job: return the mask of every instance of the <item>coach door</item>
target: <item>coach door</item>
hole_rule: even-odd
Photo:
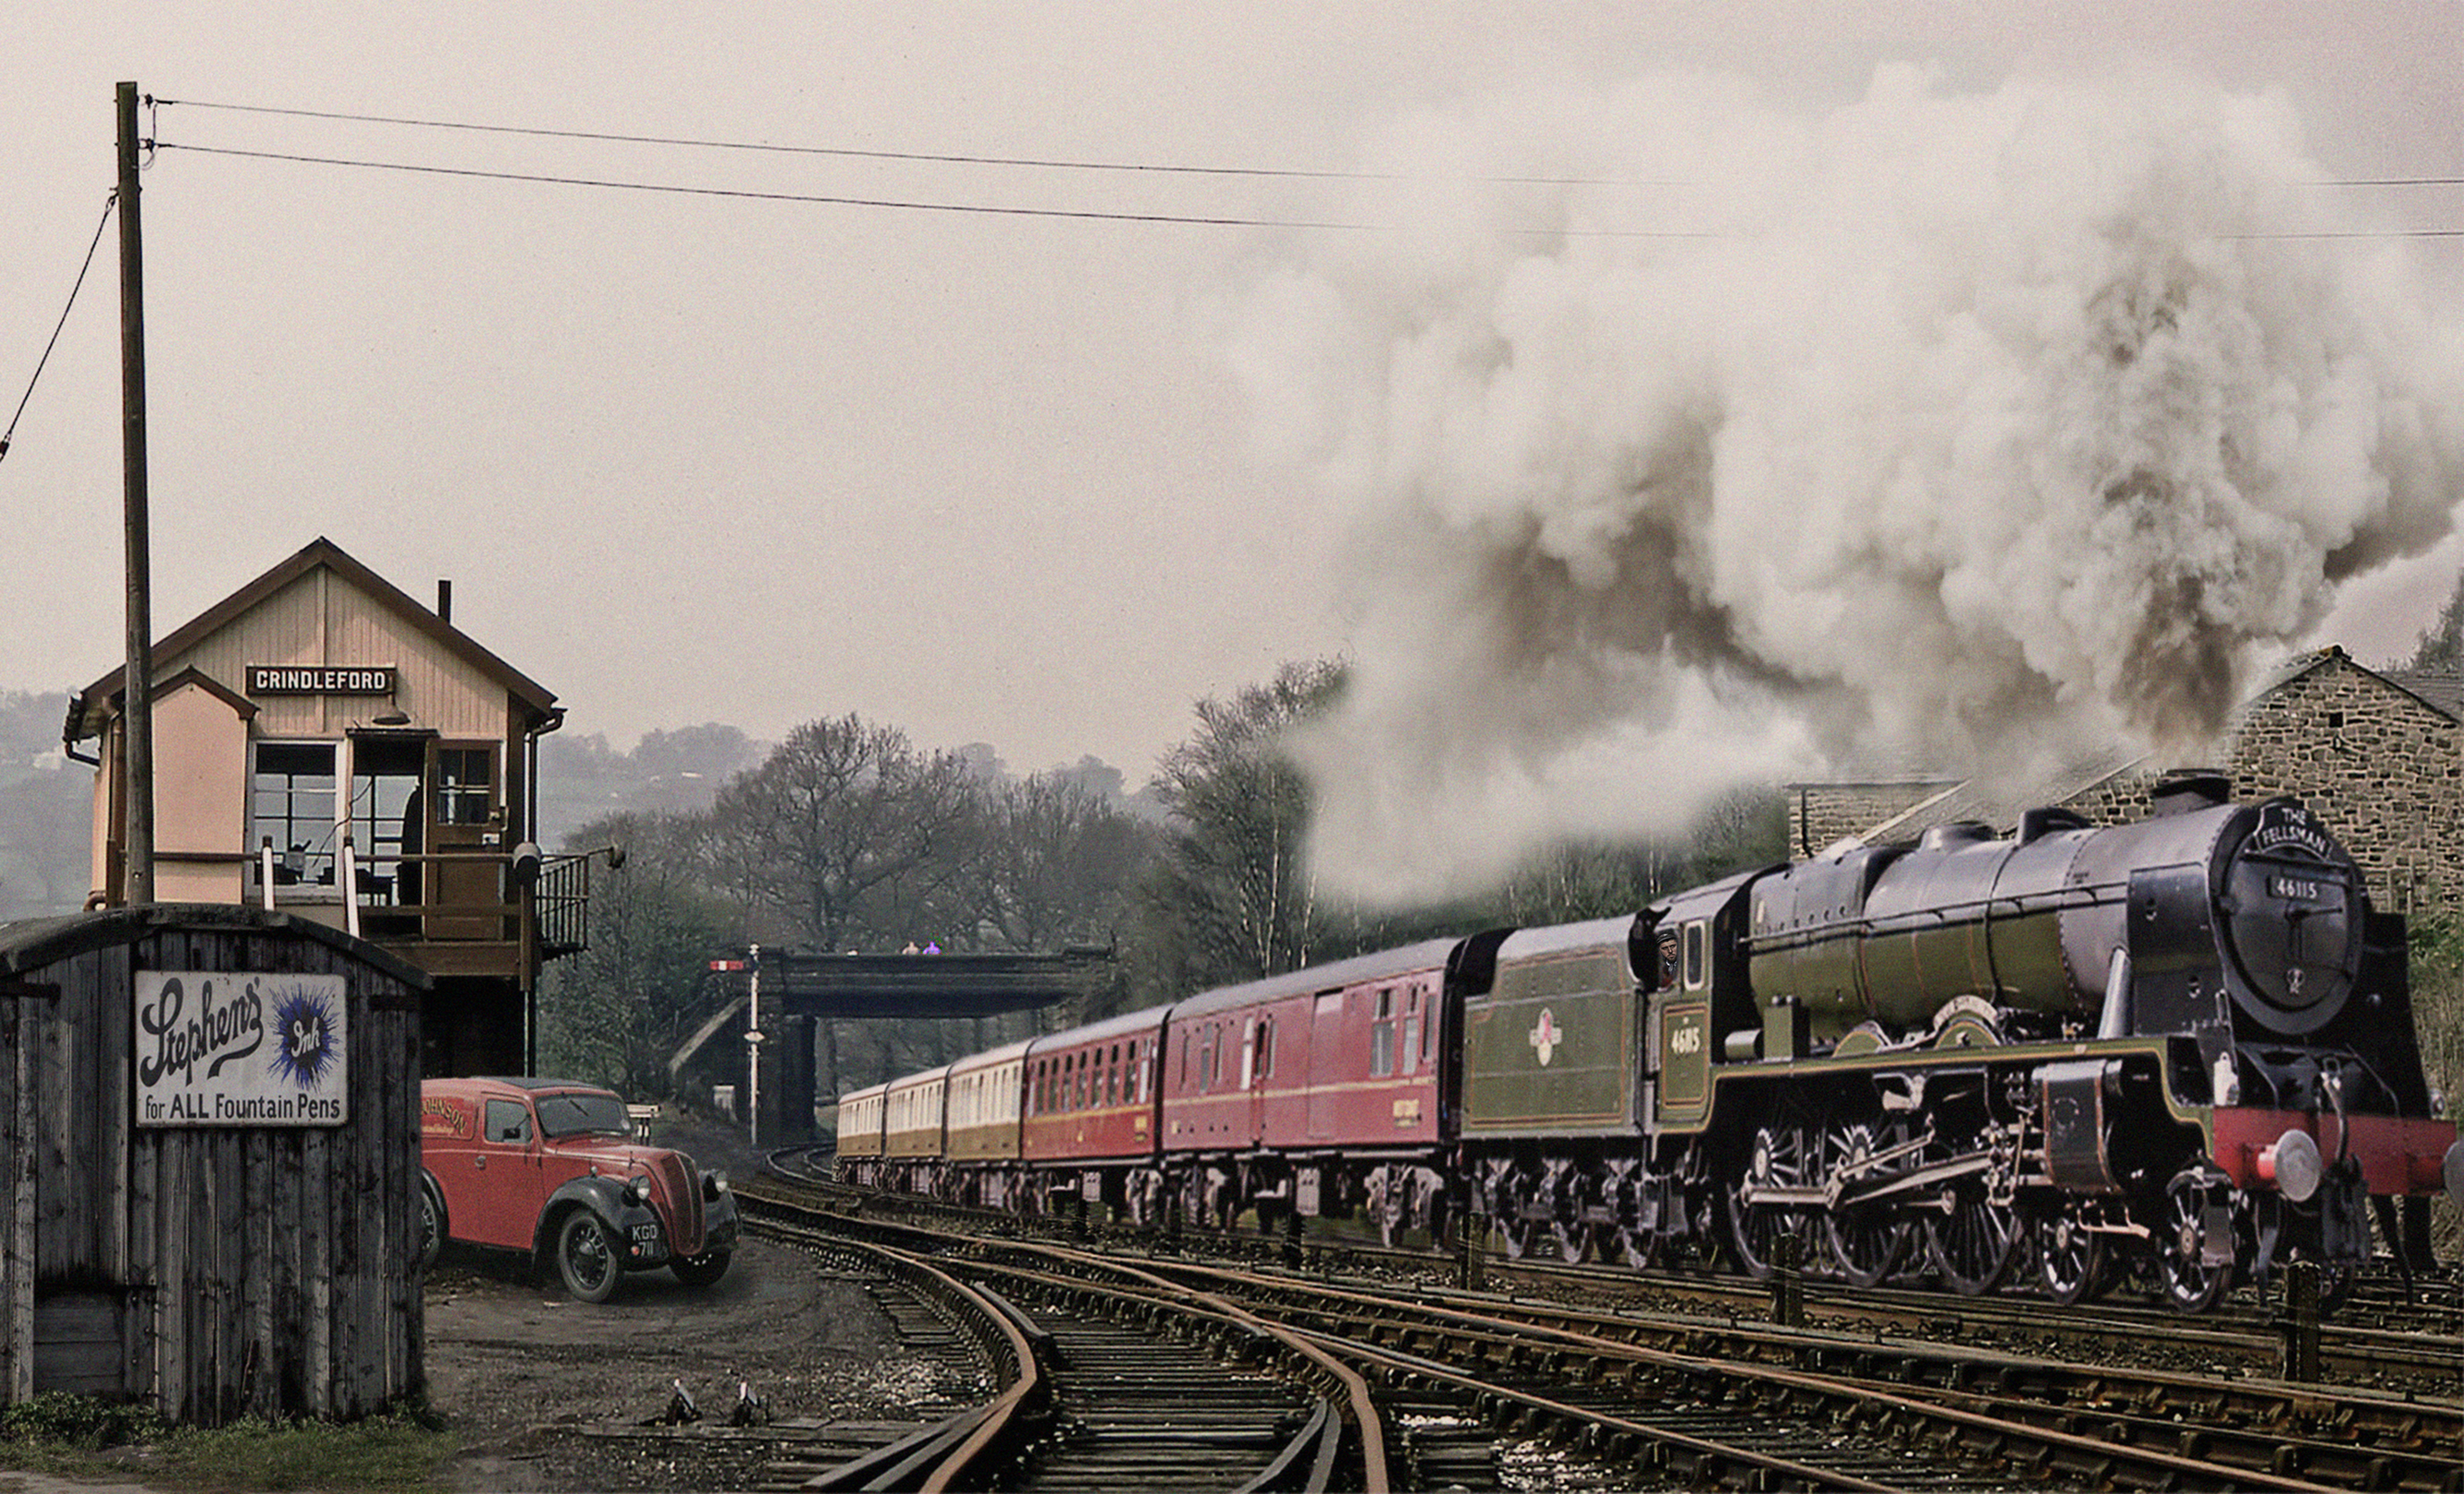
[[[1309,1059],[1308,1132],[1312,1139],[1330,1139],[1336,1136],[1341,1120],[1342,1086],[1345,1077],[1342,1025],[1345,1008],[1345,994],[1340,988],[1316,995],[1313,1001]]]
[[[429,853],[429,902],[436,911],[428,919],[427,935],[430,940],[508,938],[503,917],[507,895],[503,883],[505,841],[497,744],[436,741],[429,745],[426,838]]]

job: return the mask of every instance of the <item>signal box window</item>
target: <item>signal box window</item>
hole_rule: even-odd
[[[299,886],[332,887],[335,882],[334,853],[337,819],[336,746],[333,742],[265,742],[255,743],[251,790],[252,845],[261,845],[270,840],[275,852],[275,881],[277,887]]]
[[[484,824],[489,821],[493,807],[493,752],[486,748],[440,748],[437,753],[437,823],[445,824]]]

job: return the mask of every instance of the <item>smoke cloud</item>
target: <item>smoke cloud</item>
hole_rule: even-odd
[[[1660,77],[1604,95],[1531,97],[1397,123],[1367,153],[1391,175],[1353,209],[1393,231],[1316,235],[1246,295],[1229,341],[1269,454],[1319,486],[1349,535],[1355,621],[1350,697],[1302,746],[1319,795],[1317,868],[1337,888],[1367,898],[1420,897],[1485,882],[1553,836],[1670,832],[1725,787],[1881,759],[1957,771],[2019,771],[2116,741],[2193,750],[2324,612],[2339,582],[2431,545],[2447,531],[2464,465],[2464,364],[2453,320],[2431,317],[2399,239],[2349,231],[2287,104],[2168,77],[2093,86],[2035,80],[1958,96],[1917,70],[1885,69],[1857,103],[1817,118],[1770,108],[1737,80]]]

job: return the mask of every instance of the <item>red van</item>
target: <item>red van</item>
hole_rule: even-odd
[[[473,1077],[423,1082],[421,1130],[423,1163],[421,1264],[431,1263],[447,1241],[529,1252],[541,1264],[552,1259],[572,1297],[596,1304],[609,1299],[627,1271],[667,1266],[688,1285],[708,1286],[724,1276],[738,1237],[737,1209],[723,1175],[702,1171],[682,1152],[636,1143],[623,1099],[603,1088],[553,1079]]]

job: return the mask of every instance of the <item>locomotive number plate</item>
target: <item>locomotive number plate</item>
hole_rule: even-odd
[[[2279,874],[2269,877],[2268,889],[2271,896],[2280,900],[2296,902],[2319,902],[2327,900],[2334,890],[2332,884],[2323,881],[2294,877]]]

